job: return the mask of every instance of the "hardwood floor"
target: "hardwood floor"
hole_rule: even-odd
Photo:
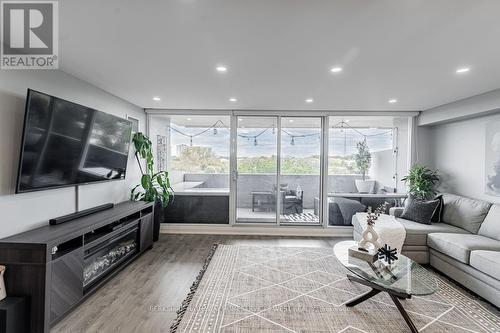
[[[176,312],[189,291],[190,286],[198,273],[209,250],[214,243],[229,244],[241,244],[259,246],[325,247],[331,247],[337,242],[346,239],[342,238],[295,237],[238,236],[226,235],[172,235],[162,234],[159,241],[155,243],[153,249],[144,254],[82,304],[52,329],[51,333],[102,332],[168,332],[170,326],[176,316]]]

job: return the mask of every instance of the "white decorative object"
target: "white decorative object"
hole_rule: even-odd
[[[2,300],[7,297],[5,285],[4,280],[4,275],[6,268],[5,266],[0,265],[0,300]]]
[[[157,167],[157,171],[166,171],[167,165],[167,136],[157,135],[157,162],[156,160]]]
[[[357,189],[359,193],[365,193],[369,194],[374,192],[375,184],[375,180],[369,180],[355,179],[355,184]]]
[[[381,246],[380,242],[379,241],[379,236],[372,225],[371,224],[367,224],[365,229],[362,234],[362,238],[358,245],[359,247],[371,252],[373,251],[377,251]]]
[[[399,254],[401,250],[406,236],[406,231],[403,225],[393,216],[381,214],[373,227],[378,236],[378,241],[382,244],[388,244],[392,248],[398,249]],[[367,223],[367,213],[357,213],[353,218],[357,219],[363,231],[368,228]]]
[[[486,124],[486,136],[485,140],[486,145],[485,156],[485,177],[486,175],[485,184],[486,184],[485,188],[486,194],[497,196],[500,196],[500,122],[490,122]]]

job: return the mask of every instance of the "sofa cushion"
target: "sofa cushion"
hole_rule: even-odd
[[[407,245],[423,246],[427,246],[427,238],[428,234],[433,233],[454,233],[469,234],[469,232],[465,230],[448,224],[442,223],[434,223],[427,225],[412,221],[399,218],[396,220],[403,224],[406,230],[406,236],[404,244]]]
[[[480,271],[484,273],[489,275],[494,278],[500,280],[500,251],[477,250],[471,252],[470,259],[470,265]]]
[[[500,204],[492,205],[478,232],[478,234],[498,240],[500,240]]]
[[[495,240],[484,236],[472,234],[439,233],[428,234],[427,243],[429,247],[446,255],[466,264],[469,264],[470,256],[471,251],[478,250],[487,250],[500,251],[500,241]]]
[[[443,211],[442,222],[450,224],[466,230],[472,233],[477,234],[481,224],[486,216],[491,205],[490,203],[478,200],[475,200],[459,196],[446,193],[442,195],[443,201]]]

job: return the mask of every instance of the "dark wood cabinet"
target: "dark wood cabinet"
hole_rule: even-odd
[[[56,259],[51,262],[51,275],[50,322],[53,322],[62,316],[82,299],[83,295],[83,246]]]
[[[153,245],[153,220],[154,208],[152,203],[128,201],[118,204],[110,209],[79,218],[61,225],[49,225],[0,240],[0,263],[7,266],[5,280],[8,296],[24,296],[28,301],[28,333],[48,333],[51,327],[98,289],[132,261]]]

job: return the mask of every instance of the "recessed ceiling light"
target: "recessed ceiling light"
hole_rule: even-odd
[[[156,96],[152,98],[154,99],[152,100],[156,101],[160,101],[162,99],[160,97]]]
[[[389,98],[388,103],[394,104],[395,103],[397,103],[397,99],[392,98],[394,99],[390,99]]]
[[[460,67],[462,68],[458,68],[456,71],[456,73],[465,73],[470,71],[470,68],[468,67]]]
[[[192,119],[191,118],[187,118],[187,121],[191,121]]]
[[[312,103],[315,101],[311,98],[308,98],[304,101],[307,103]]]
[[[290,124],[291,123],[295,121],[293,119],[289,119]]]
[[[227,72],[227,67],[223,66],[217,66],[216,69],[218,72]]]
[[[343,122],[347,123],[350,122],[350,121],[351,120],[347,119]]]
[[[232,97],[228,99],[230,100],[228,101],[233,102],[237,102],[237,99],[233,97]]]
[[[241,118],[239,118],[238,121],[240,121],[240,122],[244,120]]]
[[[330,72],[335,73],[341,72],[342,71],[342,67],[336,66],[337,67],[332,67],[330,70]]]

